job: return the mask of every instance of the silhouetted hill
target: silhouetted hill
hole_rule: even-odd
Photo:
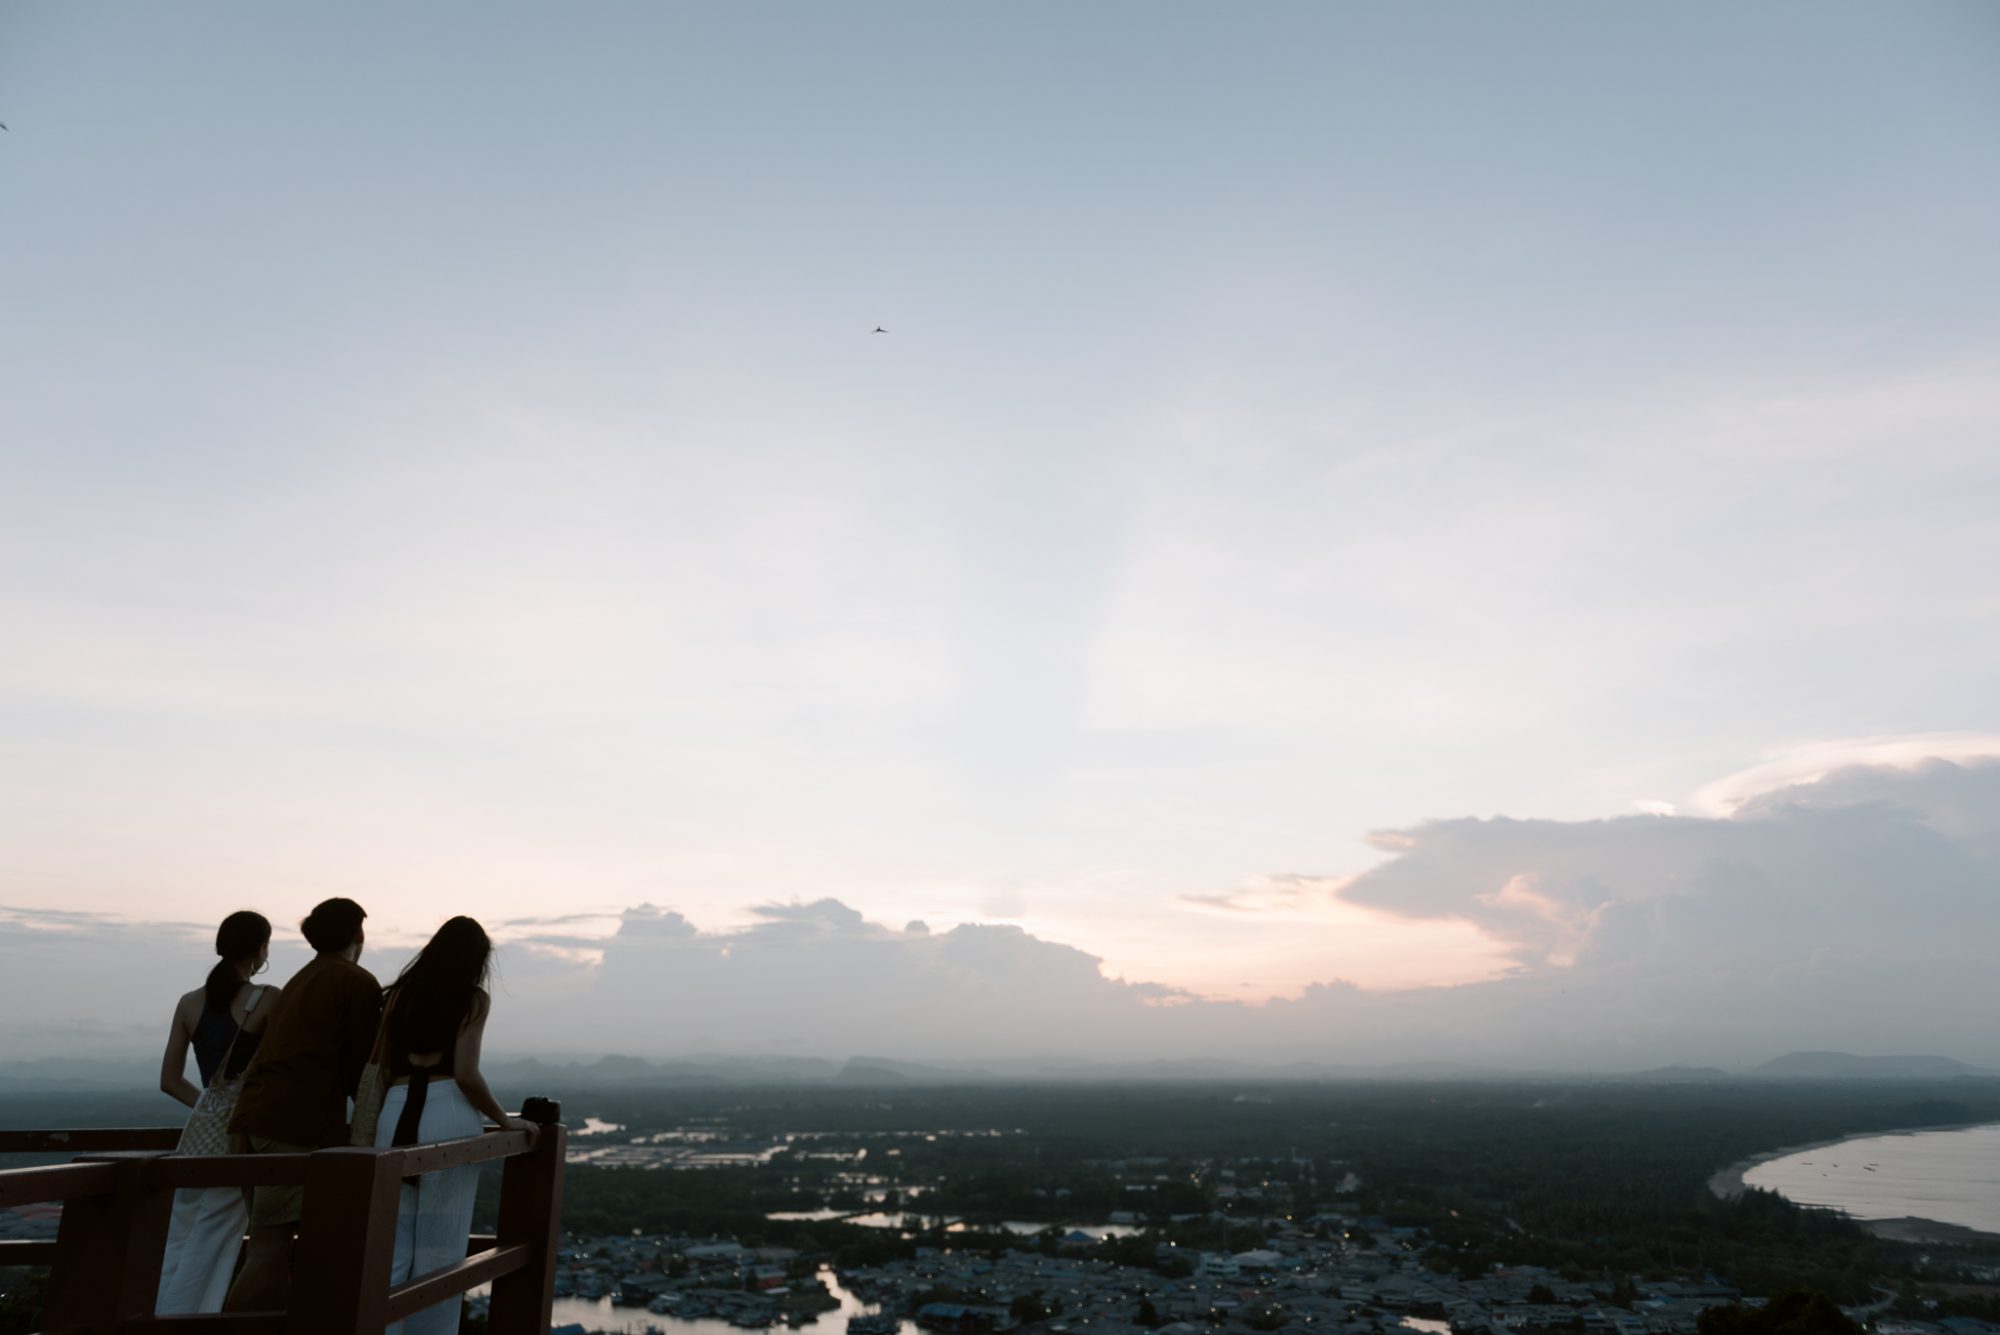
[[[864,1058],[851,1059],[835,1077],[837,1083],[851,1085],[907,1085],[913,1082],[907,1073],[889,1069],[886,1065],[875,1064]]]
[[[1795,1079],[1933,1079],[1989,1074],[1984,1071],[1952,1058],[1933,1055],[1869,1056],[1827,1051],[1802,1051],[1787,1054],[1755,1068],[1750,1074],[1760,1077]]]
[[[584,1088],[595,1087],[678,1087],[727,1084],[758,1085],[830,1082],[840,1074],[840,1064],[813,1058],[775,1058],[712,1056],[657,1060],[614,1054],[563,1063],[532,1057],[486,1063],[488,1077],[512,1087]]]
[[[709,1053],[666,1059],[617,1054],[546,1054],[486,1061],[487,1074],[497,1087],[523,1093],[559,1093],[564,1089],[819,1085],[975,1085],[1001,1082],[1085,1084],[1103,1082],[1575,1080],[1580,1073],[1552,1069],[1506,1068],[1442,1062],[1413,1062],[1367,1066],[1309,1062],[1276,1063],[1195,1057],[1177,1060],[1117,1061],[1006,1059],[947,1066],[867,1054],[839,1060],[791,1056],[750,1056]],[[1670,1065],[1628,1073],[1598,1073],[1590,1079],[1644,1083],[1688,1083],[1731,1080],[1930,1080],[1997,1075],[1999,1071],[1936,1055],[1868,1056],[1828,1051],[1791,1052],[1747,1071],[1730,1072],[1710,1066]],[[0,1096],[113,1089],[151,1092],[157,1088],[157,1057],[64,1058],[0,1061]]]
[[[52,1057],[28,1060],[0,1062],[0,1092],[59,1091],[97,1088],[152,1089],[157,1087],[158,1061]]]
[[[872,1056],[857,1056],[849,1059],[836,1078],[845,1083],[882,1083],[973,1084],[994,1082],[997,1077],[991,1072],[974,1068],[948,1068]]]
[[[597,1081],[620,1081],[658,1078],[662,1073],[662,1068],[640,1058],[626,1056],[606,1055],[582,1070]]]

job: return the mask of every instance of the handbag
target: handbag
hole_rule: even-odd
[[[241,1091],[244,1072],[229,1073],[236,1044],[243,1034],[243,1026],[239,1026],[215,1072],[215,1077],[201,1092],[173,1152],[178,1155],[224,1155],[230,1152],[229,1125]],[[245,1002],[245,1024],[250,1015],[269,988],[260,985]]]
[[[395,1002],[392,998],[380,1021],[369,1060],[363,1068],[354,1098],[354,1108],[349,1139],[349,1145],[371,1148],[375,1145],[380,1115],[388,1089],[387,1057],[388,1019]]]

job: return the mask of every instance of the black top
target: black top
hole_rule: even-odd
[[[225,1056],[229,1055],[228,1069],[222,1073],[224,1078],[233,1078],[242,1074],[255,1054],[262,1037],[261,1033],[243,1034],[229,1009],[218,1010],[206,1004],[191,1034],[191,1043],[204,1088],[214,1083]],[[245,1007],[246,1016],[263,998],[268,989],[257,987],[252,990]],[[236,1045],[231,1056],[231,1042]]]
[[[212,1084],[232,1041],[236,1039],[239,1027],[228,1009],[221,1010],[205,1005],[192,1033],[191,1044],[204,1087]]]
[[[474,997],[468,994],[464,1006],[453,1015],[446,1008],[422,1002],[418,998],[399,996],[401,988],[389,988],[390,1002],[384,1019],[388,1076],[392,1079],[414,1076],[449,1077],[455,1074],[455,1053],[457,1036],[471,1012]],[[412,1054],[441,1053],[441,1060],[432,1065],[418,1066],[411,1061]]]

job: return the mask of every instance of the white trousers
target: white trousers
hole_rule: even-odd
[[[425,1173],[414,1186],[406,1183],[401,1188],[391,1274],[392,1286],[440,1270],[465,1259],[478,1179],[477,1165]],[[482,1134],[485,1120],[470,1104],[454,1080],[437,1080],[430,1083],[419,1125],[419,1140],[432,1142]],[[454,1296],[387,1328],[385,1335],[457,1335],[462,1297]],[[388,1089],[378,1123],[376,1146],[388,1148],[409,1096],[407,1085]]]
[[[157,1315],[220,1312],[233,1275],[249,1216],[243,1189],[231,1187],[176,1190],[156,1303]]]

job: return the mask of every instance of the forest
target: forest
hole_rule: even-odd
[[[1113,1211],[1130,1211],[1184,1246],[1250,1245],[1269,1219],[1309,1220],[1325,1207],[1410,1233],[1432,1265],[1469,1274],[1498,1262],[1544,1264],[1574,1275],[1715,1274],[1754,1294],[1805,1286],[1853,1302],[1909,1277],[1914,1249],[1880,1240],[1846,1218],[1754,1191],[1720,1201],[1707,1180],[1737,1160],[1783,1147],[1873,1131],[2000,1119],[2000,1080],[1935,1082],[1390,1082],[1133,1084],[955,1088],[590,1091],[574,1096],[576,1108],[624,1125],[626,1137],[693,1126],[743,1149],[795,1141],[764,1164],[666,1173],[580,1166],[571,1174],[566,1221],[583,1232],[624,1228],[725,1233],[821,1248],[913,1246],[949,1218],[967,1231],[1002,1220],[1097,1224]],[[769,1221],[768,1212],[879,1208],[869,1189],[928,1217],[902,1221],[911,1237],[829,1221]]]
[[[1157,1239],[1197,1248],[1249,1248],[1274,1226],[1326,1231],[1349,1219],[1391,1231],[1434,1268],[1472,1275],[1497,1263],[1542,1263],[1574,1277],[1714,1275],[1754,1294],[1804,1287],[1855,1302],[1912,1278],[1915,1248],[1878,1239],[1848,1219],[1755,1191],[1722,1201],[1707,1188],[1710,1176],[1744,1157],[1790,1146],[1880,1130],[2000,1120],[2000,1079],[1926,1082],[1662,1083],[1566,1081],[1294,1082],[937,1087],[591,1088],[541,1091],[563,1099],[569,1123],[617,1127],[573,1139],[573,1150],[699,1155],[701,1167],[651,1168],[574,1162],[566,1175],[564,1221],[571,1232],[713,1234],[863,1260],[927,1245],[1028,1245],[998,1224],[1100,1224],[1114,1214],[1152,1232],[1102,1244],[1108,1253],[1148,1262]],[[172,1109],[130,1096],[0,1100],[0,1119],[13,1126],[171,1121]],[[772,1213],[866,1216],[874,1228],[839,1218],[771,1219]]]

